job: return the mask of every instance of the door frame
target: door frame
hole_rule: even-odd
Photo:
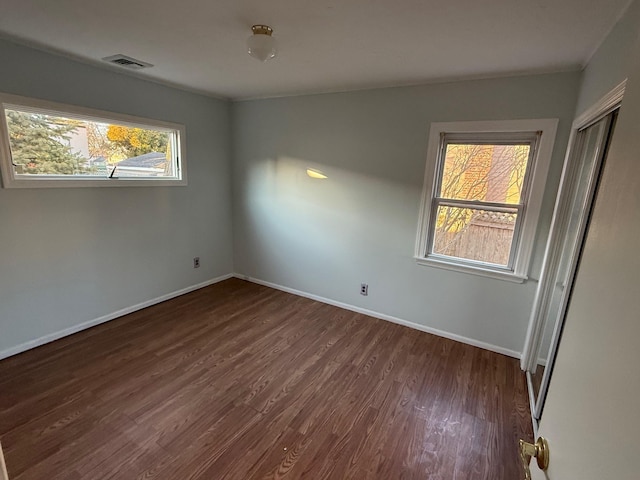
[[[572,126],[557,196],[540,274],[539,284],[535,295],[521,359],[521,369],[527,373],[527,379],[531,411],[534,429],[537,430],[537,419],[541,417],[543,400],[549,382],[553,361],[558,347],[562,321],[558,321],[554,327],[544,376],[538,394],[538,399],[534,398],[534,393],[531,376],[538,363],[538,353],[545,325],[543,321],[554,284],[553,266],[557,263],[560,257],[565,236],[564,227],[568,218],[572,189],[578,167],[576,162],[583,148],[578,133],[620,107],[626,86],[626,79],[574,120]],[[584,226],[589,212],[582,212],[580,222],[582,232],[580,236],[584,237]],[[571,270],[575,270],[578,254],[577,250],[571,260]],[[561,311],[566,310],[566,297],[561,306]],[[559,226],[563,226],[562,231],[558,231]],[[593,171],[599,171],[599,166]],[[589,195],[593,198],[593,192]],[[571,289],[569,284],[567,290]]]

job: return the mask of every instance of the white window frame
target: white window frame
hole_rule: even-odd
[[[475,121],[467,122],[439,122],[431,124],[418,226],[418,231],[414,258],[418,264],[451,270],[520,283],[527,280],[543,198],[557,130],[558,119],[531,119],[526,120]],[[488,263],[435,254],[428,251],[435,227],[433,206],[438,192],[440,171],[444,165],[443,140],[446,134],[476,135],[484,137],[495,135],[495,141],[535,134],[539,136],[535,150],[530,158],[518,215],[522,215],[515,230],[509,264],[505,267]],[[466,200],[466,204],[475,203]]]
[[[186,150],[186,131],[184,125],[130,115],[59,103],[8,94],[0,93],[0,170],[3,188],[57,188],[80,187],[182,186],[187,185]],[[132,127],[162,130],[173,133],[173,141],[176,145],[173,150],[176,155],[174,166],[175,176],[167,177],[117,177],[117,173],[112,177],[101,175],[50,175],[16,174],[12,162],[5,108],[10,108],[40,110],[44,113],[59,114],[67,118],[98,121]]]

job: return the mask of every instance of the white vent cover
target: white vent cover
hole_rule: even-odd
[[[152,64],[135,59],[122,54],[114,55],[102,58],[102,60],[128,69],[137,70],[145,68],[153,67]]]

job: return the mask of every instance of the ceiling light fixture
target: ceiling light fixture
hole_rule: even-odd
[[[247,39],[248,54],[254,58],[263,62],[275,57],[277,53],[277,46],[276,39],[272,36],[273,32],[272,28],[266,25],[253,25],[252,30],[253,34]]]

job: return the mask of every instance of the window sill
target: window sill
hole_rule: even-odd
[[[130,178],[84,178],[64,179],[60,178],[54,179],[51,178],[47,179],[41,177],[38,179],[8,179],[3,184],[3,188],[50,188],[105,187],[143,187],[176,186],[186,186],[188,181],[184,178],[180,179],[176,178],[156,178],[152,179]]]
[[[480,276],[521,284],[529,279],[526,275],[520,275],[512,272],[499,270],[477,266],[468,265],[445,260],[421,257],[413,257],[419,265],[428,266]]]

